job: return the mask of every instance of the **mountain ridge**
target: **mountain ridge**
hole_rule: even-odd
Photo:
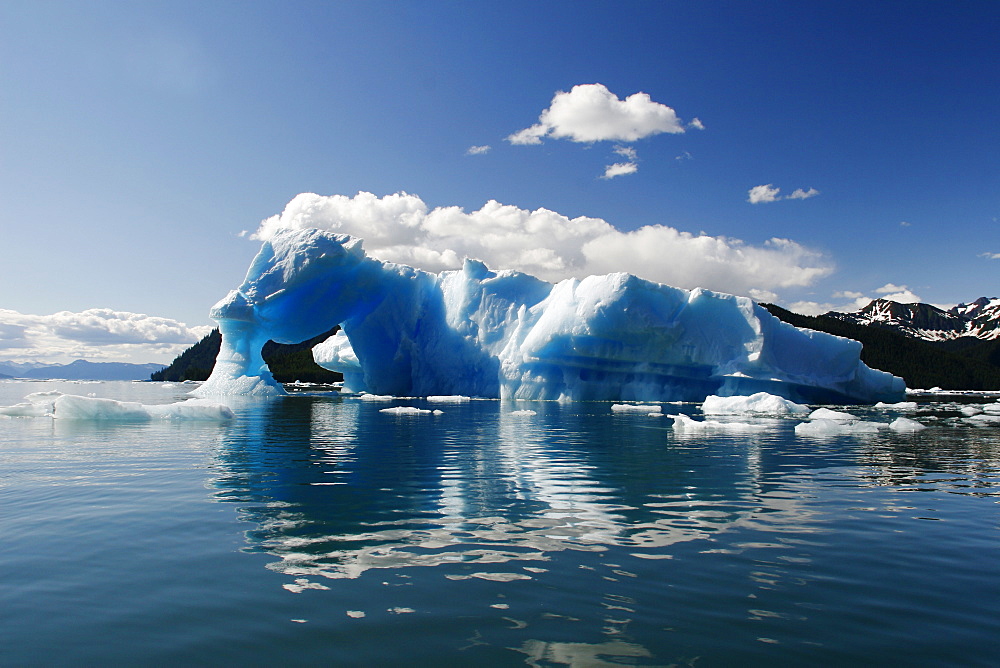
[[[139,364],[115,362],[93,362],[83,359],[78,359],[68,364],[45,364],[0,362],[0,374],[10,377],[40,380],[55,379],[78,380],[147,380],[150,374],[163,368],[164,364],[152,363]]]
[[[893,330],[910,337],[930,341],[946,341],[964,338],[984,340],[1000,340],[1000,298],[981,297],[973,302],[960,304],[947,310],[925,303],[902,303],[882,298],[874,300],[857,312],[846,313],[834,311],[826,312],[824,316],[859,325],[882,327]]]

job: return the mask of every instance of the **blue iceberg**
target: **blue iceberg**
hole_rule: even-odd
[[[861,363],[859,342],[785,324],[750,299],[701,289],[683,290],[620,273],[549,283],[517,271],[492,271],[481,262],[467,259],[462,269],[435,274],[366,256],[359,238],[312,229],[279,231],[263,244],[242,285],[210,310],[222,333],[222,348],[210,379],[196,392],[202,395],[283,395],[260,355],[265,342],[297,343],[340,325],[341,331],[312,350],[318,365],[344,374],[346,390],[396,396],[460,395],[508,399],[575,400],[703,401],[708,395],[733,396],[765,392],[803,403],[865,403],[902,400],[905,391],[904,380]]]

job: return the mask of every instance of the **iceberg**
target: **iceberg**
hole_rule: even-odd
[[[340,331],[313,349],[314,360],[325,368],[343,373],[345,391],[397,396],[460,396],[535,400],[702,401],[710,395],[735,396],[764,392],[800,403],[851,403],[898,402],[905,397],[904,380],[862,364],[859,342],[784,324],[750,299],[701,289],[685,290],[618,273],[550,283],[514,270],[491,271],[483,262],[467,258],[462,268],[436,274],[371,258],[364,252],[360,238],[313,229],[284,229],[264,241],[243,282],[209,311],[222,332],[222,348],[211,376],[194,394],[271,396],[285,393],[262,360],[261,349],[266,342],[298,343],[340,325]]]

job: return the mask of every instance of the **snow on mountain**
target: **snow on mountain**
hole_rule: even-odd
[[[988,340],[1000,338],[1000,298],[988,298],[982,297],[968,304],[963,303],[946,310],[924,303],[900,303],[885,299],[876,299],[860,310],[853,313],[830,312],[825,315],[844,321],[861,325],[874,325],[888,328],[908,336],[929,341],[940,341],[966,337]]]

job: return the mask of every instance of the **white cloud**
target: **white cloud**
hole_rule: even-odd
[[[754,186],[748,192],[748,196],[747,201],[753,204],[764,203],[768,203],[782,200],[797,199],[808,199],[821,193],[813,187],[806,190],[800,188],[795,190],[791,195],[785,196],[779,196],[780,188],[774,187],[772,184]]]
[[[659,224],[624,233],[602,219],[586,217],[571,218],[547,209],[526,210],[492,200],[471,214],[458,207],[429,208],[418,196],[400,193],[379,198],[363,191],[354,197],[339,195],[326,197],[304,192],[293,199],[281,214],[263,220],[253,238],[266,239],[280,229],[313,227],[362,237],[367,253],[381,260],[404,263],[431,271],[460,268],[463,257],[479,258],[495,269],[516,269],[553,281],[593,274],[626,271],[652,280],[686,288],[700,287],[738,294],[808,285],[832,272],[832,266],[826,257],[787,239],[773,239],[755,246],[736,239],[684,232]]]
[[[762,203],[773,202],[778,199],[779,188],[775,188],[770,184],[765,185],[759,185],[752,188],[748,191],[748,197],[747,201],[753,204]]]
[[[923,301],[919,296],[915,294],[905,285],[900,286],[890,283],[888,283],[874,291],[881,296],[881,298],[900,303],[918,303]]]
[[[637,152],[633,147],[629,146],[618,146],[614,149],[614,153],[623,157],[630,161],[635,161],[637,158]]]
[[[705,128],[704,124],[700,119],[696,117],[689,122],[687,127],[700,130],[704,130]]]
[[[901,221],[899,224],[900,227],[910,227],[911,225],[912,224],[906,221]]]
[[[482,155],[487,153],[491,150],[491,146],[487,145],[482,145],[480,146],[471,146],[466,150],[466,155]]]
[[[795,190],[792,194],[786,197],[785,199],[807,199],[815,196],[819,194],[819,191],[814,188],[809,188],[807,191],[800,188]]]
[[[820,315],[832,311],[844,313],[856,312],[867,306],[874,299],[862,292],[852,291],[838,291],[831,294],[831,301],[824,302],[806,301],[800,301],[789,304],[787,308],[792,311],[804,315]],[[889,283],[873,291],[879,298],[886,299],[900,303],[918,303],[923,301],[920,297],[912,292],[907,286]]]
[[[610,179],[615,177],[635,173],[638,169],[636,162],[627,162],[625,163],[616,163],[606,166],[605,171],[601,178],[606,179]]]
[[[993,260],[1000,259],[1000,253],[984,252],[978,256],[984,258]]]
[[[0,309],[0,359],[29,360],[59,363],[81,358],[96,361],[169,362],[175,356],[207,334],[211,327],[189,327],[183,323],[171,319],[108,309],[90,309],[80,312],[64,311],[49,315],[23,314],[12,310]]]
[[[652,101],[648,94],[641,92],[633,94],[622,100],[600,83],[576,85],[569,92],[559,91],[554,96],[549,107],[540,114],[538,123],[507,136],[507,141],[519,145],[541,144],[542,137],[565,138],[575,142],[618,141],[632,142],[642,138],[662,133],[684,133],[684,128],[673,109],[665,105]]]

